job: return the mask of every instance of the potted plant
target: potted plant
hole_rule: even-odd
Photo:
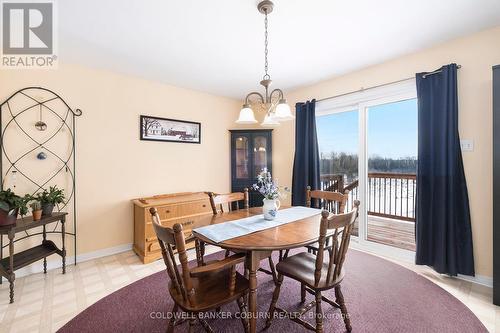
[[[63,203],[65,198],[64,193],[62,189],[57,188],[57,186],[50,186],[48,191],[44,189],[43,192],[37,194],[37,200],[41,203],[42,209],[42,216],[50,216],[52,213],[55,205]]]
[[[0,191],[0,225],[6,225],[15,224],[18,214],[25,215],[29,211],[26,205],[29,196],[21,197],[16,194],[10,189]]]
[[[42,205],[40,201],[36,200],[30,204],[32,211],[33,220],[35,221],[39,221],[41,218],[43,210],[42,209]]]

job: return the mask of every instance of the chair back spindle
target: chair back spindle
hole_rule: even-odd
[[[321,208],[335,214],[341,214],[345,212],[345,208],[348,197],[349,191],[346,190],[344,193],[318,190],[311,190],[311,186],[307,186],[306,191],[306,206],[308,207]]]
[[[348,213],[333,215],[331,218],[329,212],[325,210],[322,213],[318,243],[319,243],[319,250],[316,257],[315,268],[315,283],[318,284],[321,280],[324,260],[325,246],[328,230],[335,229],[333,237],[334,246],[328,251],[329,255],[328,269],[326,279],[330,280],[335,280],[341,273],[347,250],[349,245],[352,227],[358,217],[359,201],[356,200],[353,205],[353,209]],[[339,234],[340,236],[340,244],[339,241]]]

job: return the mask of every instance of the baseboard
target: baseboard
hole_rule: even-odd
[[[477,284],[485,286],[491,288],[493,288],[493,278],[491,277],[479,275],[473,276],[475,277],[462,275],[459,274],[457,277],[459,279],[471,282]]]
[[[132,249],[132,243],[128,244],[125,244],[114,247],[99,250],[91,252],[84,253],[77,256],[77,264],[83,262],[128,251]],[[28,266],[27,266],[15,271],[16,278],[23,277],[32,274],[43,272],[43,268],[42,261],[38,261]],[[61,260],[51,260],[47,262],[47,269],[49,270],[61,268],[62,264]],[[70,265],[74,264],[75,258],[73,255],[66,257],[66,265]]]

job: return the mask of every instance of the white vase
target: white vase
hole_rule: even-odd
[[[277,214],[277,211],[280,207],[280,201],[276,199],[275,200],[271,199],[263,199],[263,209],[264,219],[269,220],[274,220]]]

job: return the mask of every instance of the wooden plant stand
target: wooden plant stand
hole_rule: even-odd
[[[0,285],[2,281],[1,277],[5,277],[10,282],[10,303],[14,303],[14,291],[15,271],[39,260],[43,259],[44,274],[47,272],[47,257],[53,254],[59,254],[62,258],[62,273],[65,274],[66,270],[65,228],[65,222],[67,213],[63,212],[59,212],[45,217],[38,221],[33,221],[31,216],[18,219],[15,224],[4,226],[0,226]],[[43,239],[41,244],[18,253],[14,253],[14,249],[15,237],[17,233],[26,231],[38,227],[43,227],[42,235]],[[47,240],[47,233],[46,226],[55,222],[61,222],[61,227],[62,249],[59,249],[52,240]],[[9,256],[3,259],[3,235],[7,235],[9,242]]]

